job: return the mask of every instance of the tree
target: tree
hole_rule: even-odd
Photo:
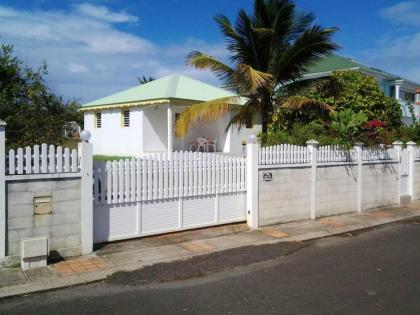
[[[336,29],[313,24],[314,18],[313,14],[299,12],[291,0],[255,0],[251,16],[243,10],[239,11],[234,27],[226,16],[221,15],[214,17],[226,39],[232,67],[207,54],[197,51],[192,52],[187,56],[186,63],[198,69],[208,69],[215,73],[224,83],[225,87],[234,90],[240,97],[229,97],[201,103],[190,107],[182,113],[177,123],[177,135],[184,136],[190,125],[200,121],[216,119],[233,109],[236,113],[229,124],[244,125],[248,112],[259,112],[262,116],[262,122],[263,132],[266,132],[273,109],[277,105],[282,103],[306,85],[301,79],[308,65],[329,54],[338,47],[330,40]]]
[[[388,127],[393,128],[397,128],[401,126],[402,113],[400,105],[397,100],[387,97],[380,88],[375,78],[364,74],[358,71],[346,70],[342,71],[337,71],[333,73],[327,84],[312,90],[306,96],[328,104],[336,111],[342,111],[346,109],[350,109],[355,112],[361,112],[366,115],[368,120],[372,120],[377,119],[385,122]]]
[[[137,77],[138,80],[140,84],[140,85],[156,80],[153,77],[149,76],[150,77],[143,76],[141,77]]]
[[[7,123],[6,134],[6,142],[9,147],[20,147],[37,143],[47,143],[60,144],[65,140],[64,135],[67,122],[75,121],[81,125],[82,119],[82,115],[77,111],[80,106],[77,102],[64,102],[61,97],[56,95],[46,86],[44,77],[47,73],[47,65],[44,63],[39,69],[34,70],[29,67],[24,67],[22,63],[13,53],[13,46],[2,44],[0,48],[0,118]]]

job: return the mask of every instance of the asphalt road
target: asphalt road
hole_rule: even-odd
[[[15,298],[0,300],[0,314],[7,314],[420,314],[420,219],[388,225],[353,235],[346,235],[319,240],[303,244],[287,244],[254,248],[250,247],[190,261],[154,266],[147,270],[118,274],[106,282]]]

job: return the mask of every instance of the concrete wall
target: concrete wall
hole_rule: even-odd
[[[265,226],[285,222],[310,219],[310,189],[311,167],[299,167],[297,168],[260,169],[258,174],[259,188],[259,222],[260,226]],[[263,177],[264,173],[272,173],[272,181],[264,181]]]
[[[420,161],[415,161],[414,164],[414,168],[413,185],[414,199],[419,201],[420,197]]]
[[[364,210],[384,206],[399,204],[398,187],[399,183],[398,176],[397,163],[381,163],[379,164],[364,164],[362,170],[362,210]]]
[[[24,238],[42,236],[48,236],[49,240],[49,250],[57,250],[61,256],[73,256],[81,254],[81,202],[80,198],[81,178],[56,178],[54,179],[31,179],[6,182],[7,200],[7,240],[6,255],[14,257],[18,260],[20,253],[20,239]],[[52,214],[34,215],[33,199],[40,196],[52,196],[53,204],[53,210]]]
[[[258,174],[258,193],[259,225],[264,226],[286,222],[310,219],[311,189],[311,166],[287,167],[277,168],[260,168]],[[322,164],[317,165],[316,174],[315,213],[316,217],[322,217],[358,211],[358,164],[344,163],[326,165]],[[399,196],[398,163],[393,163],[362,164],[361,198],[363,210],[399,204]],[[263,176],[269,173],[273,176],[271,181],[264,181]],[[416,176],[420,179],[420,162],[417,162]],[[420,180],[415,187],[420,195]]]
[[[346,213],[356,211],[357,207],[357,165],[351,164],[346,165],[338,165],[318,166],[317,171],[316,202],[316,216],[321,217]]]

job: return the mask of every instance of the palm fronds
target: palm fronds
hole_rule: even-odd
[[[187,134],[188,130],[191,126],[195,125],[200,122],[205,121],[210,121],[215,120],[219,118],[227,113],[231,111],[237,111],[240,109],[241,105],[240,106],[241,98],[238,96],[233,96],[229,97],[224,97],[209,101],[196,104],[189,107],[181,114],[179,118],[176,122],[176,137],[183,137]]]

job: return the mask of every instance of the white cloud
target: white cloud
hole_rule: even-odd
[[[393,22],[399,24],[403,25],[420,26],[420,6],[418,2],[412,1],[406,1],[395,4],[389,7],[384,8],[379,12],[380,16]]]
[[[134,22],[138,21],[138,18],[123,11],[119,12],[111,12],[107,7],[103,6],[96,6],[86,3],[82,3],[84,4],[74,5],[77,11],[85,15],[96,18],[102,20],[115,23],[130,22]]]
[[[412,1],[408,1],[398,3],[392,6],[384,8],[379,11],[379,15],[383,18],[397,25],[392,28],[392,30],[385,34],[375,43],[374,47],[361,53],[360,56],[364,62],[377,68],[382,69],[420,83],[420,66],[418,61],[420,60],[420,6],[416,3]]]
[[[210,44],[200,40],[192,38],[176,43],[158,44],[129,32],[119,30],[116,26],[116,18],[113,11],[106,9],[106,16],[114,16],[107,19],[80,12],[80,7],[74,7],[69,11],[42,11],[38,10],[30,11],[18,10],[6,7],[0,5],[0,28],[1,42],[13,44],[18,55],[29,65],[38,66],[43,60],[47,61],[49,69],[48,81],[54,90],[66,98],[76,98],[83,102],[92,100],[132,86],[137,84],[137,76],[145,75],[157,77],[176,72],[185,74],[212,83],[218,83],[217,79],[207,72],[199,71],[185,65],[184,60],[187,53],[192,50],[201,50],[221,58],[227,58],[223,43]],[[132,18],[125,21],[131,23]]]
[[[67,64],[67,69],[71,72],[76,73],[80,73],[89,72],[88,67],[82,64],[73,62],[71,62]]]

